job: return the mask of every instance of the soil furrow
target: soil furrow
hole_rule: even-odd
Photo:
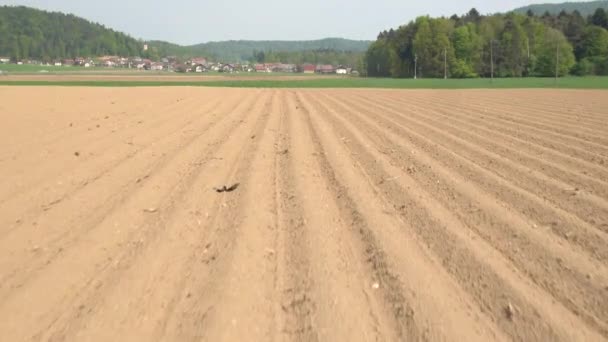
[[[14,194],[27,195],[29,190],[43,187],[52,189],[58,187],[54,184],[44,184],[49,178],[54,179],[59,176],[65,178],[71,173],[84,166],[91,167],[92,162],[111,162],[120,158],[121,153],[131,153],[135,150],[140,149],[154,140],[167,134],[171,134],[187,127],[191,124],[198,110],[213,108],[215,107],[209,104],[201,109],[196,103],[191,103],[185,108],[176,103],[167,108],[188,114],[175,116],[169,115],[163,116],[159,119],[142,118],[136,119],[136,123],[123,129],[117,127],[105,128],[113,123],[110,116],[101,123],[105,126],[87,129],[84,136],[68,135],[70,142],[61,141],[56,145],[44,145],[45,155],[38,151],[41,147],[36,148],[31,151],[22,150],[16,164],[20,169],[11,169],[9,164],[3,171],[18,176],[14,178],[4,178],[2,187],[6,186],[10,195],[0,200],[1,205],[9,199],[13,200]],[[51,159],[56,161],[53,168],[46,168],[27,178],[21,175],[22,170],[30,169],[46,159]],[[142,130],[148,132],[147,136],[143,137],[139,134]],[[115,146],[117,141],[124,142],[124,145]],[[104,131],[109,131],[102,135]]]
[[[560,236],[567,239],[572,238],[574,228],[579,228],[573,241],[582,243],[583,247],[595,246],[591,252],[604,258],[608,256],[602,242],[608,239],[605,234],[608,227],[604,222],[607,205],[604,199],[573,188],[552,178],[526,170],[526,166],[510,163],[503,157],[483,148],[484,144],[475,144],[456,135],[446,134],[432,126],[419,123],[411,119],[399,118],[399,112],[391,112],[387,115],[378,113],[374,119],[391,131],[398,135],[402,135],[404,131],[417,133],[408,136],[417,146],[433,150],[439,160],[448,165],[460,165],[456,171],[466,178],[481,184],[485,190],[511,204],[523,214],[529,217],[542,226],[549,227]],[[360,113],[369,113],[371,106],[364,106],[357,109]],[[426,136],[436,137],[431,141]],[[352,101],[351,106],[357,107]],[[547,202],[553,204],[548,207]]]
[[[106,191],[101,191],[93,185],[84,189],[76,196],[57,204],[52,210],[41,212],[31,219],[32,225],[28,227],[29,231],[23,228],[16,230],[8,237],[0,241],[0,245],[12,254],[11,258],[0,260],[4,270],[18,261],[27,261],[28,267],[24,269],[23,264],[11,272],[7,272],[3,274],[0,288],[11,287],[12,281],[8,281],[14,274],[24,278],[31,272],[47,266],[66,252],[65,245],[71,246],[78,240],[83,238],[99,225],[105,218],[118,210],[128,200],[146,187],[150,180],[166,169],[172,167],[180,151],[195,146],[197,142],[205,139],[205,133],[232,118],[231,127],[236,127],[248,113],[242,108],[251,102],[246,101],[237,106],[233,107],[230,113],[239,113],[237,119],[225,115],[219,120],[207,124],[193,135],[182,141],[181,137],[173,142],[170,148],[162,147],[164,153],[160,154],[153,150],[138,156],[140,160],[135,159],[115,170],[104,180],[103,185],[96,184]],[[38,225],[43,225],[47,222],[54,222],[62,219],[67,226],[46,230],[44,235],[37,238],[32,244],[42,249],[34,253],[30,250],[18,250],[15,241],[21,240],[23,235],[38,231]],[[64,209],[83,202],[91,205],[82,205],[82,212],[77,216],[73,216],[66,219]],[[133,162],[145,166],[143,170],[132,169]],[[204,162],[192,161],[191,166],[201,166]],[[117,185],[115,179],[128,181]],[[146,165],[147,160],[152,160],[150,164]],[[257,101],[253,97],[248,101]],[[132,175],[131,179],[123,175]],[[23,282],[15,280],[16,284]]]
[[[0,304],[0,308],[11,307],[19,303],[19,298],[28,293],[36,286],[47,283],[68,263],[73,271],[78,267],[96,273],[98,277],[89,277],[86,273],[74,273],[74,277],[53,284],[57,290],[78,282],[85,282],[81,295],[96,291],[103,282],[102,274],[116,275],[118,270],[128,267],[135,256],[139,255],[150,239],[161,232],[177,209],[181,198],[189,191],[192,183],[199,175],[200,169],[217,158],[212,152],[243,130],[243,120],[237,118],[234,122],[224,123],[223,129],[203,138],[209,143],[203,148],[192,142],[187,149],[181,151],[168,167],[147,179],[147,183],[129,196],[129,200],[104,217],[90,229],[97,228],[87,233],[87,238],[65,244],[56,252],[58,260],[43,267],[34,278],[28,277],[23,285],[15,280],[16,286],[9,287],[11,300]],[[59,291],[56,295],[40,297],[40,303],[51,303],[63,297],[62,301],[67,305],[68,298],[74,311],[78,306],[79,297],[73,298]],[[76,261],[73,256],[92,248],[96,251],[88,257]],[[51,312],[47,312],[37,320],[57,319],[57,315]],[[13,318],[26,317],[35,313],[18,312]],[[167,175],[177,175],[175,183],[165,181]],[[248,111],[243,107],[237,115],[247,115]]]
[[[491,103],[488,103],[488,105],[477,110],[466,110],[465,113],[477,113],[485,118],[487,116],[492,118],[492,121],[501,124],[498,129],[501,127],[512,127],[520,132],[529,132],[535,136],[547,138],[552,137],[554,141],[567,142],[573,146],[580,146],[586,149],[604,157],[608,156],[608,149],[606,141],[597,141],[601,135],[591,140],[589,135],[580,134],[573,130],[557,129],[553,130],[547,127],[531,124],[525,124],[530,122],[534,124],[534,120],[523,123],[511,118],[510,112],[498,113],[494,110],[490,111]],[[458,101],[460,105],[458,108],[466,109],[467,105]],[[419,102],[419,108],[424,108],[427,103],[423,102]],[[453,106],[446,106],[447,111],[451,110]],[[417,103],[416,98],[411,101]]]
[[[544,137],[537,134],[528,134],[522,131],[519,127],[511,128],[507,125],[497,125],[491,122],[492,113],[485,113],[479,117],[473,116],[464,110],[454,110],[454,107],[447,107],[443,110],[434,110],[430,112],[422,107],[410,108],[405,109],[401,101],[395,101],[388,99],[383,99],[382,104],[392,109],[399,111],[404,115],[421,115],[427,119],[431,118],[435,121],[444,122],[455,122],[459,127],[464,125],[467,130],[496,141],[499,136],[504,140],[503,146],[511,146],[548,161],[553,161],[562,166],[568,166],[573,169],[583,177],[587,174],[594,177],[597,173],[598,178],[604,180],[608,179],[608,171],[605,167],[608,160],[600,155],[589,151],[585,146],[578,147],[572,144],[563,143],[563,139],[555,139],[547,141]],[[585,168],[585,174],[580,173],[581,167]]]
[[[407,164],[394,157],[397,153],[387,153],[382,150],[410,150],[406,148],[393,144],[385,137],[392,136],[385,133],[377,136],[373,135],[371,129],[366,129],[366,133],[376,144],[379,152],[387,154],[395,165],[403,172],[413,166],[420,171],[411,174],[416,181],[428,188],[434,198],[451,211],[462,223],[485,239],[516,265],[539,286],[545,289],[560,300],[564,305],[580,315],[585,316],[588,322],[604,333],[603,328],[604,307],[601,303],[606,295],[603,290],[595,286],[578,270],[574,270],[563,265],[572,259],[564,260],[543,252],[540,245],[535,245],[529,236],[517,232],[511,233],[514,227],[506,223],[506,219],[514,220],[514,216],[500,218],[493,216],[501,210],[497,208],[491,209],[486,207],[488,203],[478,202],[483,200],[481,193],[470,197],[466,192],[462,193],[465,188],[452,188],[459,183],[453,184],[456,179],[448,174],[433,176],[439,169],[438,165],[434,165],[426,171],[419,162],[410,159]],[[377,181],[384,184],[393,176],[387,175]],[[560,283],[549,282],[550,279],[561,279]],[[357,121],[350,115],[348,119],[351,123]],[[567,251],[569,258],[577,256]],[[370,127],[361,122],[361,127]],[[421,154],[417,153],[415,158],[420,158]],[[536,260],[531,266],[529,260]],[[453,197],[460,192],[461,196]],[[424,162],[430,163],[431,159]]]
[[[86,187],[94,184],[103,178],[107,179],[118,169],[129,163],[133,164],[134,160],[151,151],[162,150],[158,155],[154,154],[146,159],[164,159],[168,155],[174,155],[175,151],[167,148],[158,148],[164,144],[170,145],[173,141],[182,140],[188,141],[198,136],[198,131],[206,131],[210,125],[209,119],[220,113],[216,107],[216,114],[203,115],[200,122],[189,121],[173,130],[168,127],[163,128],[162,136],[153,136],[148,141],[136,148],[123,146],[110,150],[88,162],[70,168],[70,171],[64,172],[60,175],[46,175],[46,182],[42,181],[33,187],[34,191],[23,191],[17,196],[12,196],[1,203],[0,215],[5,216],[3,211],[10,212],[16,207],[23,208],[25,202],[28,209],[22,213],[17,222],[13,220],[5,222],[5,226],[10,231],[29,222],[36,222],[40,218],[33,215],[42,208],[44,213],[58,204],[69,199]],[[186,127],[190,128],[188,134],[182,133]],[[225,110],[230,111],[235,108],[227,108]],[[45,191],[35,190],[40,187]],[[202,122],[205,126],[199,127]]]
[[[608,126],[608,97],[599,91],[530,90],[249,89],[189,87],[4,87],[0,93],[0,145],[5,147],[0,154],[0,336],[1,341],[111,341],[116,340],[175,341],[605,341],[608,337]]]

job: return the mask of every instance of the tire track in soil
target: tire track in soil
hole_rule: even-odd
[[[288,112],[283,98],[280,114],[280,126],[278,139],[275,152],[278,156],[277,161],[277,176],[276,193],[278,204],[279,243],[278,258],[278,273],[280,277],[277,290],[281,293],[279,298],[281,311],[283,316],[280,325],[280,335],[284,335],[285,340],[302,341],[319,341],[319,336],[313,324],[313,317],[317,306],[311,292],[313,285],[309,255],[312,251],[308,250],[307,222],[302,205],[297,197],[301,195],[298,191],[294,181],[295,177],[294,163],[290,159],[288,154],[294,150],[292,144],[293,124],[292,113]]]
[[[306,125],[314,146],[317,151],[316,159],[320,166],[320,170],[337,199],[336,203],[343,221],[349,223],[351,230],[358,233],[357,237],[365,247],[365,257],[370,266],[374,276],[383,286],[381,291],[389,313],[394,322],[398,340],[426,340],[428,331],[423,331],[416,319],[414,311],[404,295],[404,291],[397,276],[389,269],[383,250],[379,247],[372,230],[368,225],[364,216],[358,209],[356,204],[348,194],[348,190],[337,178],[325,154],[323,147],[311,121],[310,109],[298,93],[297,105],[305,110],[306,119]]]
[[[400,210],[403,218],[416,230],[418,234],[442,260],[444,266],[477,300],[482,310],[490,315],[506,333],[517,339],[528,339],[532,336],[541,340],[562,340],[573,332],[559,330],[569,321],[574,320],[574,316],[553,304],[550,312],[544,309],[551,301],[544,293],[542,298],[531,298],[525,294],[531,292],[540,294],[545,292],[528,287],[522,294],[521,288],[524,282],[519,275],[512,275],[516,280],[507,280],[495,272],[499,270],[503,273],[511,267],[493,269],[474,256],[477,248],[489,249],[477,246],[470,248],[448,242],[457,240],[462,231],[470,229],[478,233],[485,239],[487,235],[477,229],[476,225],[466,221],[466,217],[458,215],[459,211],[454,212],[454,208],[434,194],[444,192],[433,187],[427,190],[422,190],[421,185],[425,188],[439,183],[434,178],[427,181],[416,180],[418,190],[408,189],[412,193],[429,193],[437,203],[424,203],[431,209],[427,209],[414,199],[408,199],[404,188],[400,188],[392,182],[386,182],[394,176],[385,171],[377,164],[379,160],[386,159],[380,152],[369,155],[369,145],[363,144],[345,129],[355,122],[361,127],[369,127],[349,116],[348,121],[343,117],[339,123],[329,117],[331,113],[323,102],[319,102],[323,107],[336,132],[345,137],[349,145],[355,145],[353,152],[359,156],[359,160],[375,177],[375,182],[381,186],[396,210]],[[518,310],[517,315],[521,317],[516,327],[506,316],[504,309],[509,303]],[[390,159],[385,162],[389,164],[395,163],[395,175],[405,171],[406,167],[394,160]],[[538,317],[552,316],[559,322],[549,325]],[[491,238],[492,249],[496,248],[505,254],[505,249],[495,244]],[[529,302],[540,301],[544,306],[531,306]],[[513,256],[506,252],[505,257],[512,262]],[[584,331],[585,336],[594,336],[592,331]],[[468,228],[456,228],[460,223],[465,224]],[[561,316],[552,315],[554,311],[561,312]],[[443,231],[441,227],[451,227],[448,231]],[[398,183],[403,177],[392,181]],[[563,322],[563,316],[570,318]],[[409,187],[414,188],[414,184],[409,183]],[[551,276],[545,279],[558,279]],[[391,146],[384,143],[379,146]],[[597,323],[593,318],[590,323]],[[490,249],[487,253],[494,253]]]
[[[292,227],[290,222],[286,223],[287,232],[297,228],[296,238],[282,237],[287,253],[279,253],[288,264],[284,269],[290,270],[291,256],[295,252],[289,252],[289,248],[303,256],[298,258],[308,265],[308,280],[293,282],[294,276],[280,278],[284,285],[278,288],[289,290],[285,300],[289,307],[300,299],[302,295],[293,296],[293,287],[288,284],[313,284],[307,289],[306,296],[314,304],[312,313],[306,312],[305,319],[298,320],[306,322],[309,316],[319,340],[362,340],[385,341],[397,340],[397,325],[392,316],[392,311],[385,308],[384,300],[376,295],[379,289],[373,287],[377,279],[367,259],[366,247],[355,234],[351,232],[351,218],[344,220],[329,182],[320,171],[321,166],[316,157],[320,152],[315,146],[307,124],[294,95],[290,92],[285,96],[286,104],[287,132],[284,136],[289,142],[288,148],[279,148],[279,155],[288,161],[287,179],[294,184],[287,186],[293,191],[284,193],[286,197],[284,201],[292,203],[297,207],[295,222],[302,222],[301,227]],[[288,274],[298,273],[296,265]],[[298,335],[297,339],[307,339]]]

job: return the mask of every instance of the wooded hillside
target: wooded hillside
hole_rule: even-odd
[[[414,77],[415,73],[420,77],[448,77],[463,78],[496,76],[501,77],[552,76],[558,71],[559,75],[573,74],[582,75],[608,75],[608,22],[605,10],[599,9],[587,19],[577,12],[538,16],[530,12],[525,15],[514,13],[484,16],[473,9],[465,15],[442,18],[420,17],[406,25],[380,33],[377,40],[366,53],[366,69],[369,76]]]
[[[310,63],[315,63],[318,58],[323,59],[329,53],[342,56],[351,55],[359,55],[366,51],[372,41],[362,41],[337,38],[328,38],[319,40],[301,41],[250,41],[246,40],[234,41],[212,42],[188,46],[182,46],[165,42],[157,41],[150,42],[151,47],[157,49],[160,55],[171,55],[192,57],[197,56],[206,56],[214,60],[223,61],[247,61],[260,60],[260,53],[269,57],[267,61],[278,59],[285,63],[302,59]]]
[[[577,11],[584,17],[591,15],[599,8],[603,8],[604,10],[608,10],[608,0],[598,0],[600,1],[580,2],[549,3],[541,4],[535,4],[515,9],[514,12],[522,14],[526,14],[528,11],[532,11],[536,15],[541,16],[547,12],[550,14],[556,15],[563,11],[569,13]]]
[[[49,60],[53,59],[108,55],[137,56],[142,53],[143,44],[128,35],[107,28],[103,26],[72,15],[54,12],[50,12],[24,7],[18,7],[0,6],[0,56],[7,56],[14,60],[31,59]]]

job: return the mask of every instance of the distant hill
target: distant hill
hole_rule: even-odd
[[[206,43],[189,46],[181,46],[165,42],[157,41],[150,42],[150,46],[158,48],[160,53],[163,54],[187,56],[202,55],[208,56],[218,60],[229,61],[239,61],[252,59],[254,51],[297,52],[305,51],[324,50],[359,52],[365,52],[371,43],[370,41],[351,40],[340,38],[326,38],[326,39],[303,41],[262,41],[240,40],[213,42]]]
[[[9,57],[14,60],[29,59],[37,59],[46,60],[81,57],[92,57],[105,55],[138,56],[156,59],[171,55],[183,58],[201,56],[220,61],[235,61],[253,60],[254,51],[292,52],[315,51],[322,50],[327,51],[364,53],[372,42],[333,38],[305,41],[249,41],[245,40],[204,43],[190,46],[182,46],[168,42],[158,41],[147,42],[150,50],[143,52],[144,42],[96,23],[91,22],[73,15],[56,12],[50,12],[22,6],[0,6],[0,56]]]
[[[107,28],[103,26],[72,15],[55,12],[49,12],[26,7],[0,6],[0,56],[5,56],[14,59],[40,59],[47,60],[52,59],[97,56],[106,55],[139,56],[144,45],[137,40],[125,34]]]
[[[601,1],[581,2],[568,2],[562,3],[540,4],[536,4],[518,8],[512,11],[519,13],[525,13],[529,10],[532,10],[535,14],[539,16],[543,14],[547,11],[551,14],[556,15],[563,10],[569,13],[577,10],[584,16],[592,15],[596,10],[598,8],[603,8],[608,10],[608,0],[599,0]]]

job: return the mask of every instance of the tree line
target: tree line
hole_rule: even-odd
[[[15,61],[26,59],[38,59],[45,61],[56,59],[107,55],[138,56],[142,54],[143,44],[130,36],[120,33],[69,14],[50,12],[24,7],[0,6],[0,55],[8,57]]]
[[[332,49],[315,49],[317,50],[293,51],[260,51],[254,50],[252,54],[253,56],[253,62],[260,63],[280,63],[300,65],[308,63],[317,65],[319,64],[343,65],[357,68],[361,66],[363,61],[364,53],[355,51],[340,51]]]
[[[573,74],[578,75],[608,75],[608,20],[606,12],[600,8],[592,15],[586,18],[576,11],[569,13],[563,11],[556,15],[547,13],[537,17],[531,10],[524,14],[513,13],[484,16],[474,9],[462,16],[455,15],[449,18],[439,18],[421,17],[395,30],[381,32],[365,54],[365,70],[369,76],[388,77],[426,77],[430,78],[447,77],[455,78],[548,76]]]

